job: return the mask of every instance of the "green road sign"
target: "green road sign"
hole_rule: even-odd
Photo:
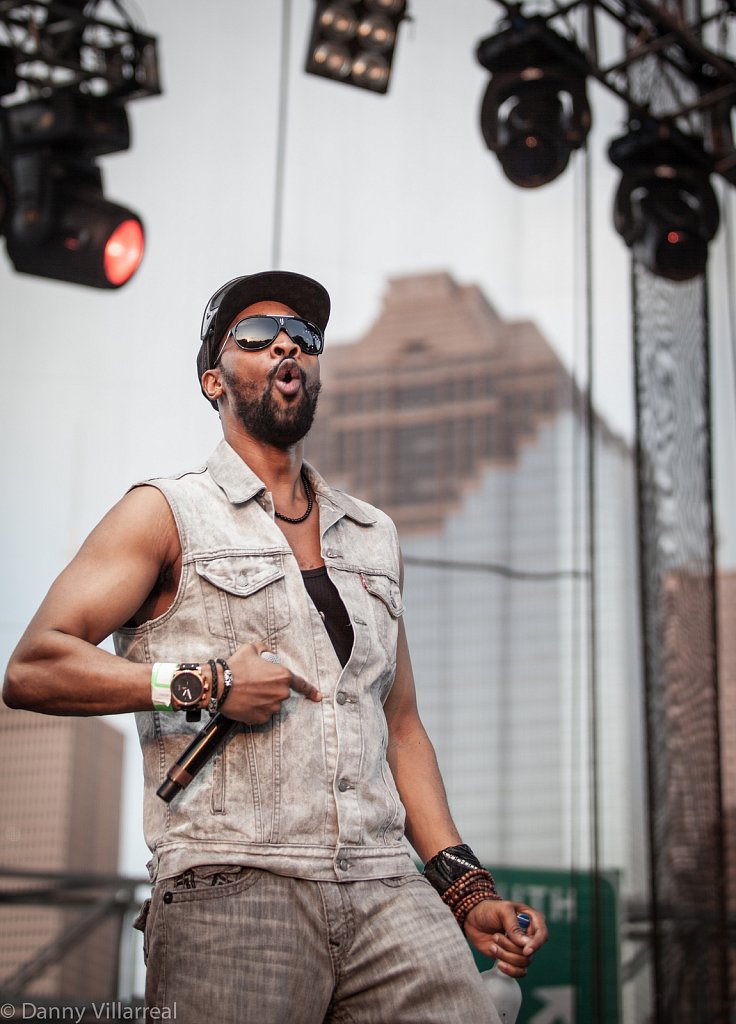
[[[590,873],[532,869],[514,870],[494,868],[493,872],[499,892],[509,899],[530,905],[546,914],[550,937],[547,943],[535,956],[528,976],[521,981],[523,1000],[517,1024],[620,1024],[620,982],[617,878],[615,874],[595,875]],[[488,969],[493,962],[474,951],[480,970]]]

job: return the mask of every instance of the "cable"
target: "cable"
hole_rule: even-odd
[[[538,572],[519,570],[497,563],[489,563],[404,555],[403,560],[405,564],[419,567],[474,572],[480,572],[498,575],[506,578],[530,582],[546,582],[562,578],[583,579],[589,575],[586,570],[566,569],[543,571]]]
[[[587,288],[585,253],[586,221],[585,165],[577,160],[575,164],[573,254],[574,258],[574,296],[579,297],[575,307],[575,333],[570,385],[570,400],[573,422],[570,439],[570,550],[575,561],[585,562],[585,509],[581,507],[580,492],[585,470],[585,431],[578,428],[585,423],[586,332]],[[578,895],[581,874],[588,866],[586,846],[579,823],[585,816],[582,805],[584,798],[580,780],[583,776],[580,752],[584,750],[583,699],[586,678],[584,660],[585,631],[581,628],[585,612],[585,589],[574,586],[570,594],[569,643],[571,658],[569,682],[569,749],[576,753],[571,756],[567,780],[569,791],[569,888]],[[570,963],[574,965],[573,982],[577,991],[580,984],[582,954],[579,930],[572,928],[570,933],[566,952]]]
[[[291,0],[282,0],[282,19],[280,64],[275,175],[271,265],[272,269],[279,269],[281,257],[281,242],[283,214],[289,91],[290,34],[291,14]]]
[[[726,286],[724,290],[727,306],[727,318],[731,357],[731,371],[733,376],[734,396],[736,396],[736,302],[734,298],[732,283],[734,282],[735,263],[734,258],[734,226],[730,210],[730,196],[728,190],[724,189],[722,193],[722,200],[721,205],[723,213],[725,261],[726,273]]]
[[[593,998],[592,1015],[594,1020],[603,1020],[603,991],[605,975],[603,958],[602,905],[600,886],[600,774],[599,767],[600,751],[598,685],[597,565],[596,466],[595,436],[596,418],[594,406],[595,350],[594,342],[593,305],[592,162],[590,147],[586,145],[584,151],[585,183],[585,211],[586,329],[587,381],[586,404],[587,458],[587,528],[589,580],[588,592],[589,630],[588,663],[590,707],[589,723],[591,771],[591,830],[593,871],[591,908],[593,944],[592,956],[593,978]]]

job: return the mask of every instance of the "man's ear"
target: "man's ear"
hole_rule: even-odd
[[[215,368],[206,370],[201,379],[202,388],[209,399],[216,402],[221,397],[223,388],[219,369]]]

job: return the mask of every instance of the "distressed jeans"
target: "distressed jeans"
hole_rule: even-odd
[[[215,867],[193,869],[176,878],[161,880],[155,885],[145,927],[145,950],[147,961],[146,1003],[161,1019],[174,1017],[179,1024],[411,1024],[500,1024],[466,943],[449,910],[421,874],[351,883],[319,882],[276,875],[261,869]]]

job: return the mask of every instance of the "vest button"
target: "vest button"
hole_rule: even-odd
[[[347,871],[349,866],[348,859],[343,858],[338,861],[338,868],[343,871]]]
[[[166,891],[163,896],[163,903],[170,904],[173,900],[173,893],[170,891]]]
[[[347,702],[347,694],[343,691],[339,691],[336,696],[336,700],[338,704],[343,705]]]
[[[340,792],[346,792],[350,787],[349,783],[345,779],[341,779],[338,784],[338,788]]]

